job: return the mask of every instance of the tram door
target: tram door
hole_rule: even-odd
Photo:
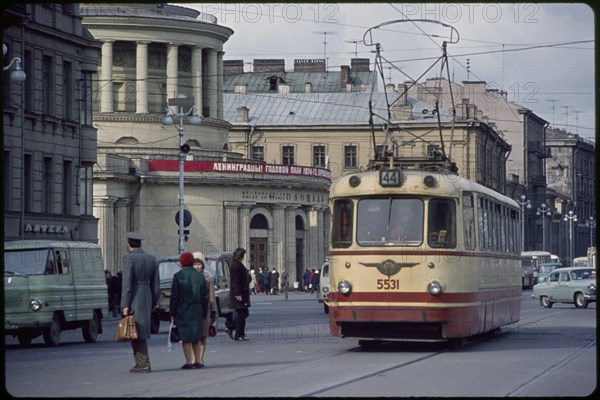
[[[250,239],[250,267],[255,269],[255,271],[257,274],[260,267],[264,269],[269,267],[267,264],[268,257],[267,246],[267,238],[262,238],[254,237]]]

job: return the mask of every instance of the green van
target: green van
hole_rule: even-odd
[[[4,317],[5,335],[16,335],[21,345],[29,345],[34,338],[42,334],[46,345],[55,346],[60,343],[61,331],[81,328],[85,342],[95,342],[102,331],[102,319],[108,312],[108,294],[100,246],[94,243],[44,240],[25,240],[4,242]]]

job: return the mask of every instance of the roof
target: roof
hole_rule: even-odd
[[[369,99],[373,99],[373,112],[387,118],[386,98],[384,93],[357,93],[337,92],[335,93],[252,93],[246,94],[224,93],[224,119],[235,126],[259,125],[264,126],[279,126],[283,125],[298,126],[329,125],[352,125],[369,124]],[[433,106],[409,97],[408,102],[412,107],[412,120],[401,121],[405,123],[421,123],[426,122],[437,123],[437,117],[432,112]],[[249,109],[249,122],[237,122],[237,109],[244,106]],[[441,122],[450,122],[452,118],[448,111],[442,109]],[[373,122],[380,124],[384,122],[383,118],[375,117]],[[390,103],[396,97],[393,93],[389,98]]]
[[[16,250],[40,249],[53,248],[100,248],[98,244],[90,242],[72,241],[46,240],[35,240],[24,240],[8,241],[4,242],[4,249],[9,251]]]

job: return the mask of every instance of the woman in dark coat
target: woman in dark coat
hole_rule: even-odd
[[[182,347],[186,362],[181,368],[184,369],[201,368],[200,345],[200,341],[202,334],[202,319],[207,318],[208,308],[208,287],[204,275],[193,267],[194,263],[194,258],[191,252],[183,252],[180,257],[181,270],[176,273],[173,278],[170,303],[170,310],[171,320],[176,322],[180,340],[182,341]]]
[[[246,250],[242,248],[237,248],[233,254],[233,262],[230,271],[230,307],[234,309],[235,329],[235,337],[233,337],[229,329],[227,333],[236,341],[245,341],[249,340],[245,336],[245,331],[246,319],[249,315],[250,299],[249,286],[250,278],[250,274],[242,262],[245,256]]]

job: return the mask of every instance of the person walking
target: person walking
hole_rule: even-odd
[[[279,274],[278,272],[274,267],[271,273],[270,280],[271,295],[276,295],[278,294],[279,280]]]
[[[266,266],[262,274],[263,277],[264,289],[265,294],[268,295],[270,294],[270,277],[271,273],[267,267]]]
[[[249,274],[243,262],[246,252],[244,248],[237,248],[233,254],[233,262],[230,271],[230,307],[234,309],[235,329],[235,335],[233,338],[231,330],[227,328],[228,335],[237,341],[247,341],[245,334],[246,320],[249,315],[250,300],[249,289]]]
[[[249,284],[249,288],[250,294],[256,294],[257,292],[256,287],[257,289],[257,282],[256,275],[254,269],[252,269],[250,270],[251,276],[251,280]]]
[[[264,284],[263,279],[264,279],[262,266],[261,268],[260,266],[257,274],[258,292],[264,292]]]
[[[320,277],[318,268],[314,273],[311,279],[311,294],[313,294],[313,291],[316,291],[317,295],[319,293]]]
[[[303,275],[303,280],[304,288],[303,288],[305,292],[308,292],[309,288],[310,280],[310,271],[307,267]]]
[[[151,373],[151,366],[148,351],[147,341],[150,337],[151,329],[151,313],[154,307],[158,307],[159,297],[159,279],[158,264],[155,256],[142,250],[141,245],[143,238],[139,233],[129,232],[127,238],[128,254],[123,258],[122,279],[121,308],[123,315],[133,314],[135,316],[138,339],[131,342],[135,362],[135,366],[129,370],[134,373]]]
[[[198,270],[203,273],[206,282],[208,287],[209,297],[208,305],[210,317],[210,319],[206,318],[202,318],[202,331],[200,341],[200,347],[199,358],[196,359],[196,368],[204,368],[204,358],[209,330],[210,326],[216,322],[217,308],[213,277],[206,269],[205,266],[206,261],[202,252],[193,252],[194,259],[194,267]]]
[[[181,270],[173,275],[170,304],[170,311],[171,321],[176,323],[186,363],[180,369],[202,368],[200,360],[200,342],[202,331],[202,320],[208,316],[208,288],[203,274],[194,268],[194,255],[189,252],[185,252],[180,255]]]

